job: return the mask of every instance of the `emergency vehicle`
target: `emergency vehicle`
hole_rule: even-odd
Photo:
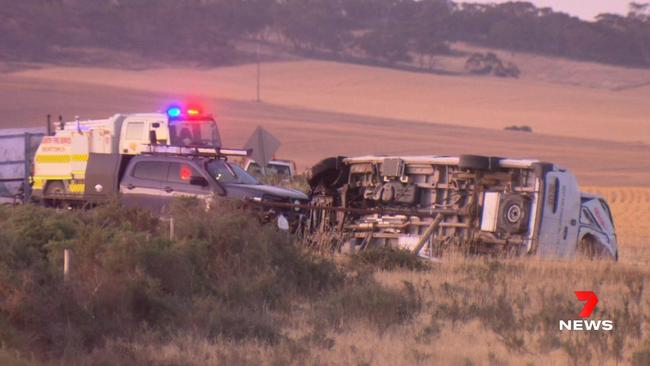
[[[109,118],[96,120],[80,120],[64,123],[59,123],[53,135],[44,137],[34,157],[32,190],[34,198],[44,198],[65,196],[72,199],[81,198],[86,190],[86,172],[90,154],[104,154],[119,155],[122,161],[120,165],[125,167],[128,159],[147,150],[150,146],[167,145],[216,149],[220,147],[221,143],[216,122],[211,115],[202,113],[199,108],[193,107],[172,106],[163,113],[151,113],[117,114]]]

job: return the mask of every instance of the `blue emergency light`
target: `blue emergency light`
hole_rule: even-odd
[[[178,107],[169,107],[167,111],[168,116],[171,118],[179,117],[181,114],[182,113],[180,108]]]

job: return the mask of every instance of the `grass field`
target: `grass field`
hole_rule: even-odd
[[[496,129],[515,124],[529,125],[538,133],[606,140],[650,142],[650,133],[645,116],[650,115],[650,88],[625,91],[615,91],[575,85],[547,83],[534,80],[508,80],[459,76],[444,76],[412,73],[387,69],[319,61],[266,63],[263,68],[262,100],[273,105],[414,121]],[[185,95],[194,95],[248,101],[255,99],[255,65],[238,66],[203,70],[187,69],[125,70],[57,67],[23,71],[15,74],[18,78],[85,83],[125,88],[139,91],[156,93],[171,91]]]
[[[255,65],[210,69],[182,69],[128,70],[41,66],[0,74],[0,127],[38,126],[48,113],[87,118],[108,116],[114,113],[160,110],[170,101],[192,97],[216,113],[226,145],[239,147],[258,124],[264,126],[284,143],[277,156],[296,160],[301,170],[328,155],[391,154],[479,154],[539,159],[557,162],[575,172],[585,191],[604,195],[610,201],[620,246],[620,263],[526,260],[448,259],[425,272],[346,268],[345,259],[338,263],[350,277],[369,275],[379,287],[340,287],[312,298],[291,297],[282,312],[262,304],[249,316],[255,321],[282,335],[272,343],[255,338],[234,338],[184,330],[170,338],[153,332],[125,340],[113,337],[90,353],[74,353],[77,338],[72,339],[70,359],[83,364],[205,364],[254,365],[314,364],[327,365],[405,365],[416,364],[485,365],[555,364],[588,365],[650,364],[650,297],[645,286],[650,280],[650,102],[650,87],[636,84],[645,82],[648,72],[524,55],[512,55],[525,73],[521,80],[431,75],[319,61],[299,61],[263,65],[262,103],[255,102]],[[596,290],[601,300],[593,318],[615,320],[616,332],[569,334],[557,331],[557,320],[576,318],[580,305],[572,292],[581,289]],[[79,295],[85,310],[93,308],[92,285]],[[533,134],[501,130],[511,124],[532,126]],[[133,245],[149,245],[149,234],[134,231]],[[153,276],[147,284],[154,292],[170,278]],[[31,359],[1,348],[0,360]],[[137,266],[123,271],[137,279],[144,275]],[[171,248],[178,252],[189,250],[186,242],[180,241]],[[21,299],[15,292],[9,305],[19,307]],[[93,278],[101,292],[112,293]],[[252,296],[247,286],[239,296]]]

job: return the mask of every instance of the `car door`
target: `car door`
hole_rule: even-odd
[[[193,162],[178,162],[170,162],[165,184],[163,184],[162,189],[166,198],[165,203],[168,210],[171,205],[175,197],[196,197],[207,203],[212,198],[213,188],[209,183],[209,180]],[[203,177],[208,184],[204,186],[190,183],[193,177]]]
[[[167,176],[169,168],[169,163],[164,161],[148,160],[142,160],[134,163],[126,173],[120,184],[121,198],[123,204],[127,206],[145,208],[150,210],[156,213],[160,213],[165,203],[165,197],[166,193],[163,189],[163,185],[166,184]]]

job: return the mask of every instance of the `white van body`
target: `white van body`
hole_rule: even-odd
[[[373,156],[351,158],[325,159],[308,171],[308,180],[312,188],[312,205],[324,207],[336,207],[340,209],[314,210],[308,224],[312,228],[341,230],[351,250],[362,250],[369,247],[387,245],[411,250],[422,256],[434,258],[449,250],[480,254],[509,253],[571,258],[581,254],[591,257],[604,256],[614,259],[618,257],[618,251],[614,223],[607,203],[602,197],[580,192],[575,176],[569,171],[554,164],[525,159],[511,159],[466,155],[457,157],[437,156]]]

